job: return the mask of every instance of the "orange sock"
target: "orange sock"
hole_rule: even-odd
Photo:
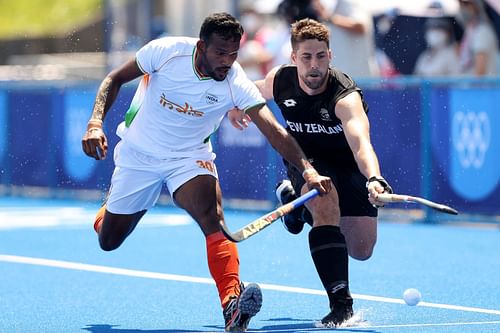
[[[94,230],[99,234],[104,216],[106,209],[106,205],[103,205],[99,210],[96,215],[94,225]]]
[[[206,237],[206,241],[208,262],[209,269],[217,287],[222,307],[224,308],[229,301],[231,296],[235,295],[239,295],[240,291],[239,266],[239,258],[236,244],[226,239],[221,231],[211,234]]]

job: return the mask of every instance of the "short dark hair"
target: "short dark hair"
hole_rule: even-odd
[[[242,25],[236,19],[236,18],[229,14],[224,12],[212,14],[206,17],[201,26],[199,36],[200,39],[207,43],[212,35],[212,34],[216,34],[226,40],[240,41],[242,36],[244,32]]]
[[[291,42],[293,50],[295,50],[298,43],[302,42],[306,40],[317,39],[315,40],[326,42],[327,47],[329,47],[329,31],[327,27],[323,24],[315,20],[309,18],[305,18],[292,24],[291,29]]]

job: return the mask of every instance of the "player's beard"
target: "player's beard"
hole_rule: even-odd
[[[304,83],[308,88],[313,89],[317,89],[323,86],[327,78],[327,77],[326,73],[321,73],[321,72],[317,70],[313,70],[301,76],[301,78]],[[313,74],[317,76],[312,77],[309,75]],[[311,78],[315,78],[313,80],[309,79]]]
[[[227,75],[227,71],[224,75],[218,75],[217,70],[221,70],[224,68],[213,68],[210,64],[205,54],[202,54],[200,59],[204,69],[205,69],[206,73],[204,74],[210,77],[216,81],[224,81]],[[229,70],[230,66],[228,69]]]

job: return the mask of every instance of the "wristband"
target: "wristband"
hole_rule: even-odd
[[[90,132],[96,130],[101,130],[102,132],[102,128],[98,127],[93,127],[88,129],[87,128],[87,132]]]
[[[88,121],[88,126],[89,124],[96,125],[102,127],[103,123],[103,121],[99,119],[98,119],[93,118]]]

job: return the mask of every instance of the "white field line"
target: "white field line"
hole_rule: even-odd
[[[479,322],[460,322],[438,323],[432,323],[424,324],[426,323],[414,324],[401,324],[387,325],[383,325],[363,326],[363,328],[389,328],[416,327],[420,327],[443,326],[451,326],[474,325],[491,325],[500,324],[500,321],[481,321]]]
[[[3,209],[0,213],[0,230],[9,230],[23,228],[45,228],[58,227],[81,226],[87,225],[91,228],[97,211],[92,211],[87,209],[76,207],[56,207],[52,208],[41,208],[32,210],[28,209]],[[158,226],[158,225],[167,226],[171,226],[186,225],[192,223],[192,219],[188,215],[178,214],[160,214],[152,212],[141,220],[141,225]]]
[[[33,265],[52,267],[75,270],[103,273],[126,276],[163,280],[186,282],[209,284],[215,284],[211,278],[204,278],[181,275],[161,273],[120,268],[64,261],[30,257],[7,255],[0,254],[0,262],[6,262]],[[417,306],[479,313],[500,315],[500,310],[461,306],[437,303],[421,302]],[[316,295],[325,295],[325,291],[321,290],[270,284],[259,284],[262,289],[303,294]],[[388,303],[405,304],[401,299],[376,296],[359,294],[352,294],[353,298],[358,299],[371,301]]]

